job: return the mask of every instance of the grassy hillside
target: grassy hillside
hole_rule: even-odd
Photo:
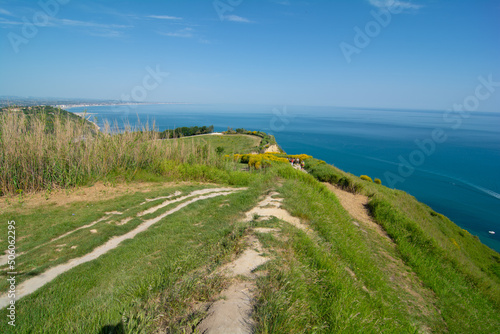
[[[22,113],[28,129],[35,131],[37,127],[43,126],[38,121],[43,121],[44,125],[43,125],[45,132],[50,133],[54,133],[55,129],[55,123],[60,122],[64,124],[67,121],[75,123],[85,127],[94,134],[96,133],[96,128],[94,124],[85,119],[65,110],[49,106],[30,106],[28,107],[6,107],[0,108],[0,113],[5,115],[13,112],[18,113]]]
[[[222,135],[207,135],[174,139],[182,142],[199,147],[206,145],[216,149],[219,147],[223,149],[218,151],[222,154],[230,154],[258,152],[261,141],[261,138],[257,136],[240,134]]]
[[[457,226],[447,218],[421,203],[403,191],[392,190],[380,185],[362,180],[316,160],[310,159],[306,167],[312,175],[347,188],[352,191],[364,193],[371,198],[368,206],[373,217],[383,228],[395,243],[398,255],[438,297],[437,303],[444,319],[452,332],[460,332],[474,324],[475,331],[487,332],[488,322],[494,329],[499,320],[495,315],[500,305],[500,255],[484,245],[474,236]],[[491,322],[483,318],[487,313],[495,320]]]
[[[39,130],[14,131],[19,148],[42,143],[44,151],[34,155],[27,149],[14,158],[4,141],[0,157],[11,167],[2,170],[4,195],[0,199],[0,228],[7,232],[7,221],[16,220],[16,284],[22,284],[57,266],[92,253],[114,238],[124,236],[151,221],[153,225],[97,258],[74,267],[16,303],[16,333],[180,333],[193,331],[207,314],[206,306],[220,298],[220,292],[243,277],[229,278],[220,273],[220,268],[243,253],[246,235],[255,235],[271,260],[258,268],[253,313],[256,333],[341,333],[350,332],[431,333],[496,333],[500,327],[500,256],[446,218],[409,195],[351,175],[313,158],[306,159],[305,171],[293,169],[283,154],[262,164],[262,168],[242,171],[238,161],[224,155],[252,153],[261,143],[252,135],[211,135],[159,141],[152,131],[128,132],[119,135],[101,134],[76,144],[70,139],[79,131],[78,122],[64,128],[56,118],[53,133]],[[246,223],[242,217],[260,200],[274,191],[283,199],[282,206],[308,228],[304,229],[277,218],[263,220],[256,214]],[[351,208],[344,206],[332,190],[333,186],[366,198],[373,225],[367,225],[354,218]],[[34,166],[41,171],[38,181],[10,182],[9,175],[28,175]],[[0,124],[24,124],[21,114],[6,114]],[[4,320],[0,325],[0,332],[10,333],[13,329]],[[271,228],[279,232],[262,234],[258,228]],[[0,246],[7,250],[7,238],[0,236]],[[0,291],[7,291],[7,281],[1,279]],[[262,156],[246,156],[247,160],[264,159]],[[0,317],[6,320],[7,310],[1,309]],[[2,265],[2,274],[5,279],[7,267]],[[226,193],[216,193],[221,186]]]

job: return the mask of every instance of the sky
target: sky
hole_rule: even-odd
[[[67,0],[16,1],[0,0],[0,95],[47,97],[108,99],[136,102],[170,102],[331,106],[346,107],[446,110],[465,103],[473,110],[500,112],[500,0],[322,0],[202,0],[85,1]]]

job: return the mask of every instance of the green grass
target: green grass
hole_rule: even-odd
[[[144,220],[149,218],[153,215],[136,217],[137,213],[141,212],[153,206],[160,204],[162,200],[150,202],[144,205],[138,205],[148,198],[170,195],[180,190],[185,196],[191,191],[208,187],[199,185],[170,188],[168,190],[160,189],[146,193],[140,192],[128,194],[114,199],[97,202],[75,202],[65,206],[41,205],[31,210],[22,209],[21,205],[17,203],[0,215],[0,220],[5,221],[16,218],[16,233],[23,238],[16,243],[16,253],[26,253],[16,257],[16,265],[18,273],[17,282],[19,283],[36,273],[40,273],[51,267],[65,262],[72,258],[83,256],[112,237],[124,234],[135,228]],[[110,218],[87,228],[79,230],[61,239],[51,242],[52,239],[107,216],[105,212],[120,211],[123,215],[109,215]],[[125,218],[134,218],[120,227],[115,224]],[[0,290],[6,290],[7,280],[0,280]],[[95,234],[90,233],[90,229],[95,229],[99,232]],[[163,211],[157,211],[156,216]],[[74,245],[77,249],[71,249]]]
[[[410,265],[417,274],[438,296],[438,304],[451,332],[473,331],[479,333],[491,333],[498,329],[500,318],[498,311],[500,295],[497,277],[481,269],[486,263],[493,263],[491,258],[480,266],[476,265],[472,259],[461,254],[457,246],[451,251],[443,249],[438,238],[429,237],[429,233],[440,235],[438,231],[424,231],[421,226],[409,217],[396,210],[384,200],[375,199],[369,203],[374,216],[379,221],[397,245],[402,258]],[[484,252],[493,255],[493,251],[484,246]],[[475,248],[483,248],[477,241]]]
[[[443,331],[447,328],[429,299],[424,302],[417,301],[410,292],[399,289],[391,279],[390,272],[386,270],[389,261],[380,255],[380,243],[373,234],[369,237],[376,239],[371,243],[365,242],[366,236],[359,228],[352,224],[352,220],[340,205],[333,194],[322,186],[293,180],[285,182],[281,192],[286,199],[285,204],[291,213],[308,221],[318,235],[318,240],[312,239],[302,232],[284,223],[282,228],[287,236],[282,240],[262,241],[277,250],[278,257],[268,265],[269,275],[261,278],[259,282],[260,295],[256,308],[258,323],[258,332],[267,333],[295,333],[314,332],[321,333],[344,332],[414,332],[423,328],[432,328],[436,331]],[[429,292],[416,285],[417,291],[427,296]],[[354,278],[345,267],[355,274]]]
[[[186,137],[178,139],[174,139],[187,143],[189,145],[200,146],[207,145],[212,148],[223,147],[224,149],[223,154],[234,154],[238,153],[243,154],[254,152],[258,152],[261,138],[257,136],[238,134],[228,135],[222,135],[224,136],[216,135],[207,135],[191,137]]]
[[[340,180],[346,179],[352,188],[371,197],[369,207],[374,218],[384,229],[395,243],[398,256],[415,272],[422,281],[437,297],[436,303],[450,332],[467,332],[488,333],[497,331],[500,321],[499,311],[500,301],[500,280],[498,274],[498,265],[500,261],[498,254],[481,243],[471,235],[454,224],[444,216],[435,212],[427,206],[419,202],[413,197],[401,191],[393,190],[374,183],[362,182],[357,177],[344,173],[334,167],[312,161],[309,165],[313,175],[323,181],[340,184]]]
[[[81,265],[62,275],[36,292],[18,301],[16,333],[64,332],[79,333],[99,332],[106,326],[122,326],[130,333],[145,331],[159,321],[161,315],[166,315],[169,320],[162,324],[167,327],[183,326],[181,318],[188,318],[193,297],[206,300],[215,295],[225,285],[220,277],[197,279],[205,276],[215,266],[220,265],[229,255],[238,250],[238,241],[245,229],[234,223],[243,211],[249,209],[256,201],[260,188],[254,188],[228,196],[200,201],[166,218],[131,240],[124,241],[120,246],[95,260]],[[122,198],[115,201],[115,207],[128,206],[130,198]],[[75,208],[65,208],[59,213],[69,215]],[[1,322],[0,331],[4,332],[8,330],[6,322]],[[224,201],[229,202],[229,206],[219,206]],[[197,291],[202,285],[210,289]],[[164,298],[166,303],[156,304]],[[5,318],[5,309],[0,312]],[[102,205],[102,210],[106,208],[107,203]],[[54,213],[46,209],[48,215]],[[172,314],[179,314],[179,319]]]

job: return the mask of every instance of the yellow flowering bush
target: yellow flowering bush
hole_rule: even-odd
[[[360,177],[361,179],[369,182],[373,182],[371,178],[369,176],[365,175],[361,175]]]
[[[235,154],[233,157],[234,160],[243,163],[248,163],[249,166],[258,169],[269,166],[273,163],[277,162],[278,163],[289,163],[288,157],[293,158],[306,159],[310,157],[304,154],[300,155],[288,156],[279,156],[275,154],[271,153],[263,153],[261,154]]]
[[[305,154],[301,154],[299,155],[287,155],[287,159],[288,158],[300,159],[302,161],[313,157]]]

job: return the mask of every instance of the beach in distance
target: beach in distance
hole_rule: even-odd
[[[461,227],[478,236],[483,243],[500,253],[500,179],[497,174],[500,163],[500,113],[488,112],[474,112],[467,118],[459,119],[457,115],[447,115],[442,111],[360,109],[325,107],[256,105],[217,105],[186,104],[182,105],[169,105],[97,106],[70,108],[70,112],[79,113],[84,111],[102,127],[104,120],[115,122],[122,128],[125,120],[134,125],[154,122],[159,131],[185,126],[214,125],[215,131],[225,131],[228,127],[263,131],[274,135],[283,149],[290,154],[306,153],[358,176],[363,174],[382,179],[383,185],[406,191],[438,212],[444,214]]]

